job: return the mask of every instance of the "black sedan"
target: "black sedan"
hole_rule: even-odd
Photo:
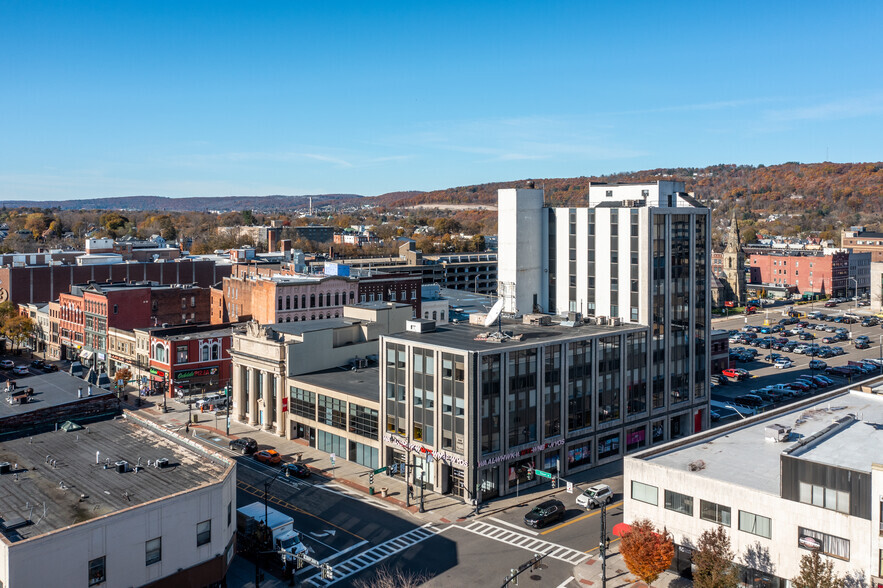
[[[310,470],[305,465],[297,463],[286,463],[281,466],[281,469],[287,478],[292,476],[300,478],[308,478],[311,474]]]
[[[236,439],[229,441],[229,450],[238,451],[243,454],[252,454],[256,451],[258,447],[257,443],[254,439],[246,437]]]

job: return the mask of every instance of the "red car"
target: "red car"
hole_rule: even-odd
[[[253,456],[255,459],[263,463],[266,463],[270,465],[278,465],[282,462],[280,454],[276,451],[271,449],[254,452]]]
[[[728,368],[721,371],[722,375],[731,378],[735,378],[741,380],[749,377],[749,372],[746,370],[738,368]]]

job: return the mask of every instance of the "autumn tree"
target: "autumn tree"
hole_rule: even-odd
[[[132,375],[131,371],[127,368],[121,368],[117,369],[114,375],[114,382],[117,382],[121,380],[125,383],[132,379]]]
[[[791,580],[793,588],[843,588],[844,582],[842,578],[834,574],[833,567],[833,563],[829,560],[822,560],[819,551],[815,550],[808,554],[804,555],[800,561],[798,575]]]
[[[731,550],[730,540],[723,526],[719,525],[716,529],[707,530],[699,537],[697,548],[693,550],[692,561],[694,566],[693,583],[696,588],[736,588],[740,583],[738,568],[733,563],[736,554]]]
[[[667,530],[657,531],[650,520],[644,519],[633,522],[629,531],[622,536],[620,552],[630,572],[646,583],[652,583],[670,566],[674,556],[674,545],[672,536]]]
[[[34,329],[34,322],[30,317],[17,314],[5,320],[2,326],[2,334],[10,340],[16,348],[21,349],[22,345],[32,333]]]
[[[27,215],[24,225],[24,228],[32,232],[35,239],[40,238],[48,226],[46,216],[42,213],[36,212]]]

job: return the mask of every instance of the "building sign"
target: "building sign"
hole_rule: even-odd
[[[469,467],[468,461],[460,456],[449,454],[443,451],[436,451],[414,443],[410,443],[386,432],[384,435],[384,441],[395,444],[406,450],[420,453],[427,454],[427,459],[437,459],[447,463],[460,465],[465,467]]]
[[[799,546],[805,549],[812,550],[820,550],[822,545],[820,541],[814,537],[804,535],[799,538]]]
[[[164,378],[167,374],[165,372],[154,367],[150,367],[149,370],[150,374],[153,375],[160,376]]]
[[[564,445],[565,441],[563,438],[558,440],[539,445],[519,451],[512,452],[479,461],[478,467],[481,467],[515,459],[528,455],[530,455],[544,451],[544,450]]]
[[[218,375],[219,371],[218,366],[210,366],[212,367],[184,370],[175,372],[175,379],[178,380],[196,377],[206,377]]]

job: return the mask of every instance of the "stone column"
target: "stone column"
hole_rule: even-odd
[[[277,375],[274,376],[276,395],[275,417],[276,423],[276,432],[279,436],[286,437],[286,421],[287,413],[283,412],[283,400],[287,394],[284,384],[284,379]]]
[[[237,420],[241,422],[246,422],[246,411],[245,392],[247,384],[246,377],[246,368],[241,365],[233,365],[233,377],[231,382],[233,389],[233,400],[236,410]]]
[[[265,408],[264,421],[264,429],[269,431],[273,429],[274,413],[274,407],[272,401],[272,381],[273,375],[268,371],[262,372],[264,385],[263,388],[263,404]]]
[[[247,372],[246,376],[249,383],[249,395],[248,424],[255,427],[258,423],[257,379],[259,373],[253,368],[247,368]]]

